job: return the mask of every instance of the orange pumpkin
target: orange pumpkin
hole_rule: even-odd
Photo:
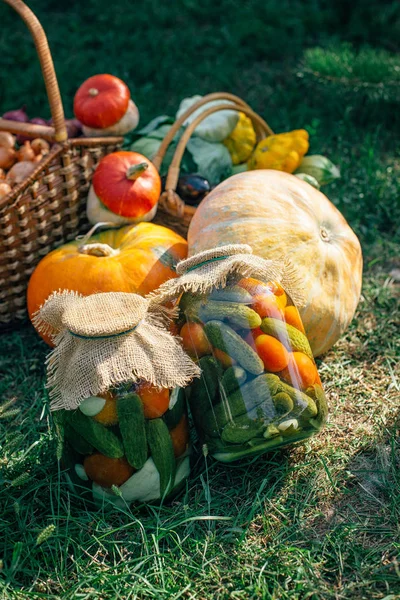
[[[99,74],[91,77],[81,84],[76,93],[74,99],[74,113],[77,119],[84,125],[95,128],[106,128],[113,125],[122,118],[128,107],[130,96],[129,88],[121,79],[109,74]]]
[[[84,133],[89,136],[100,135],[123,135],[137,126],[139,119],[138,109],[131,99],[128,87],[121,79],[109,74],[98,74],[87,79],[78,89],[74,98],[74,113],[76,117],[83,125]]]
[[[87,207],[88,220],[93,224],[110,221],[120,225],[134,222],[151,220],[154,216],[157,209],[157,205],[161,190],[161,179],[154,165],[144,156],[136,152],[120,151],[105,156],[99,163],[94,174],[89,192]]]
[[[187,254],[187,243],[182,237],[168,228],[150,223],[139,224],[102,232],[90,238],[88,242],[76,241],[67,244],[53,251],[40,261],[33,273],[29,282],[27,294],[28,311],[31,318],[52,292],[65,289],[79,292],[84,296],[97,292],[107,292],[111,291],[132,292],[145,295],[154,290],[167,280],[176,277],[174,266],[178,261],[185,258]],[[48,336],[45,340],[50,344]]]
[[[255,254],[264,258],[279,259],[286,256],[290,258],[298,271],[306,297],[306,306],[299,311],[315,357],[326,352],[344,332],[352,319],[360,297],[362,278],[362,256],[360,243],[342,215],[325,195],[307,183],[290,174],[273,170],[257,170],[236,175],[222,182],[202,201],[193,218],[188,233],[189,255],[218,246],[235,243],[246,243],[251,245]]]

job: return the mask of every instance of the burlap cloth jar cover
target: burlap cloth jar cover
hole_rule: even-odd
[[[178,279],[168,281],[152,294],[152,302],[161,304],[179,299],[178,324],[184,347],[202,368],[202,377],[191,384],[189,391],[190,408],[200,438],[214,457],[224,462],[228,462],[302,440],[319,431],[326,419],[327,409],[325,397],[310,347],[297,308],[303,304],[303,291],[294,266],[287,260],[269,261],[253,255],[249,245],[230,245],[203,252],[182,261],[177,266]]]
[[[51,296],[35,316],[35,326],[47,333],[58,331],[53,336],[55,347],[47,359],[47,386],[60,442],[59,458],[68,470],[68,479],[73,488],[91,496],[98,502],[108,501],[121,506],[137,501],[147,501],[165,498],[176,491],[189,473],[188,426],[182,389],[201,372],[167,329],[171,319],[171,311],[157,305],[138,295],[126,293],[100,293],[85,297],[74,292],[64,291]]]

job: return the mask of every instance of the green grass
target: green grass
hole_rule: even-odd
[[[312,136],[310,152],[326,154],[341,167],[342,179],[323,189],[343,213],[362,241],[365,265],[362,302],[348,332],[319,363],[331,410],[330,422],[320,435],[301,446],[227,467],[197,454],[193,460],[193,471],[184,493],[169,506],[159,508],[148,506],[113,513],[89,512],[69,491],[57,466],[44,382],[45,347],[29,326],[2,336],[0,395],[0,580],[0,600],[52,598],[104,600],[144,598],[307,600],[397,600],[400,596],[400,461],[399,434],[400,387],[398,325],[399,284],[390,275],[400,268],[400,164],[398,148],[399,105],[352,95],[344,102],[339,90],[314,87],[296,76],[307,47],[328,47],[340,41],[376,46],[396,53],[400,36],[400,8],[397,2],[347,2],[251,0],[245,3],[181,0],[171,4],[152,0],[140,6],[124,0],[113,3],[91,0],[66,6],[54,0],[35,0],[32,4],[48,32],[67,114],[71,115],[72,98],[78,83],[95,72],[112,72],[127,81],[142,112],[142,123],[161,113],[173,114],[183,96],[224,89],[243,96],[278,131],[306,126]],[[9,8],[0,5],[0,46],[2,61],[0,76],[0,111],[27,104],[30,114],[49,116],[30,37]]]
[[[307,50],[304,57],[305,63],[309,69],[323,76],[347,80],[353,80],[368,84],[376,84],[392,82],[400,83],[400,57],[382,50],[377,51],[375,48],[366,47],[362,48],[357,52],[348,44],[343,44],[338,47],[327,49],[317,47]]]

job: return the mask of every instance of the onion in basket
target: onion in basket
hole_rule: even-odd
[[[25,179],[32,173],[36,166],[35,162],[29,161],[20,161],[13,166],[8,173],[6,179],[7,183],[11,185],[15,185],[21,183]]]

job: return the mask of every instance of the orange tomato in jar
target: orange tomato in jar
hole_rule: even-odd
[[[101,486],[109,488],[113,485],[120,486],[134,473],[135,469],[129,464],[125,458],[111,458],[99,453],[95,453],[86,457],[84,461],[84,469],[88,478]]]
[[[253,296],[265,294],[272,294],[273,292],[270,287],[266,284],[254,278],[243,278],[236,284],[240,287],[244,289],[248,292]]]
[[[308,356],[301,352],[289,353],[289,362],[286,368],[285,367],[279,375],[288,383],[299,389],[304,390],[315,382],[317,378],[319,379],[318,373],[315,364]]]
[[[184,414],[179,422],[177,426],[170,431],[174,453],[175,458],[179,457],[186,451],[189,441],[189,429],[188,422],[186,414]]]
[[[145,419],[151,419],[160,417],[169,409],[170,391],[164,387],[160,389],[150,384],[143,384],[138,388],[137,392],[143,404],[144,413]]]
[[[237,364],[235,360],[228,355],[228,354],[221,350],[216,348],[213,348],[213,354],[216,359],[220,362],[224,369],[226,369],[233,365]]]
[[[258,295],[254,296],[253,301],[251,307],[254,311],[258,313],[261,318],[269,317],[281,320],[283,320],[283,313],[278,298],[272,293],[268,295]]]
[[[180,331],[180,335],[182,339],[182,344],[187,353],[193,358],[198,358],[211,353],[211,347],[203,328],[201,324],[193,322],[187,322],[182,327]]]
[[[272,336],[264,334],[257,337],[255,341],[255,344],[257,352],[264,364],[265,370],[274,373],[281,371],[287,367],[289,362],[289,353],[283,344],[278,340]]]
[[[102,394],[98,394],[98,396],[104,398],[105,402],[103,409],[93,417],[94,420],[106,426],[110,426],[118,424],[118,418],[116,400],[111,392],[107,392]]]
[[[284,318],[287,323],[300,331],[305,334],[304,328],[299,312],[295,306],[287,306],[284,310]]]

